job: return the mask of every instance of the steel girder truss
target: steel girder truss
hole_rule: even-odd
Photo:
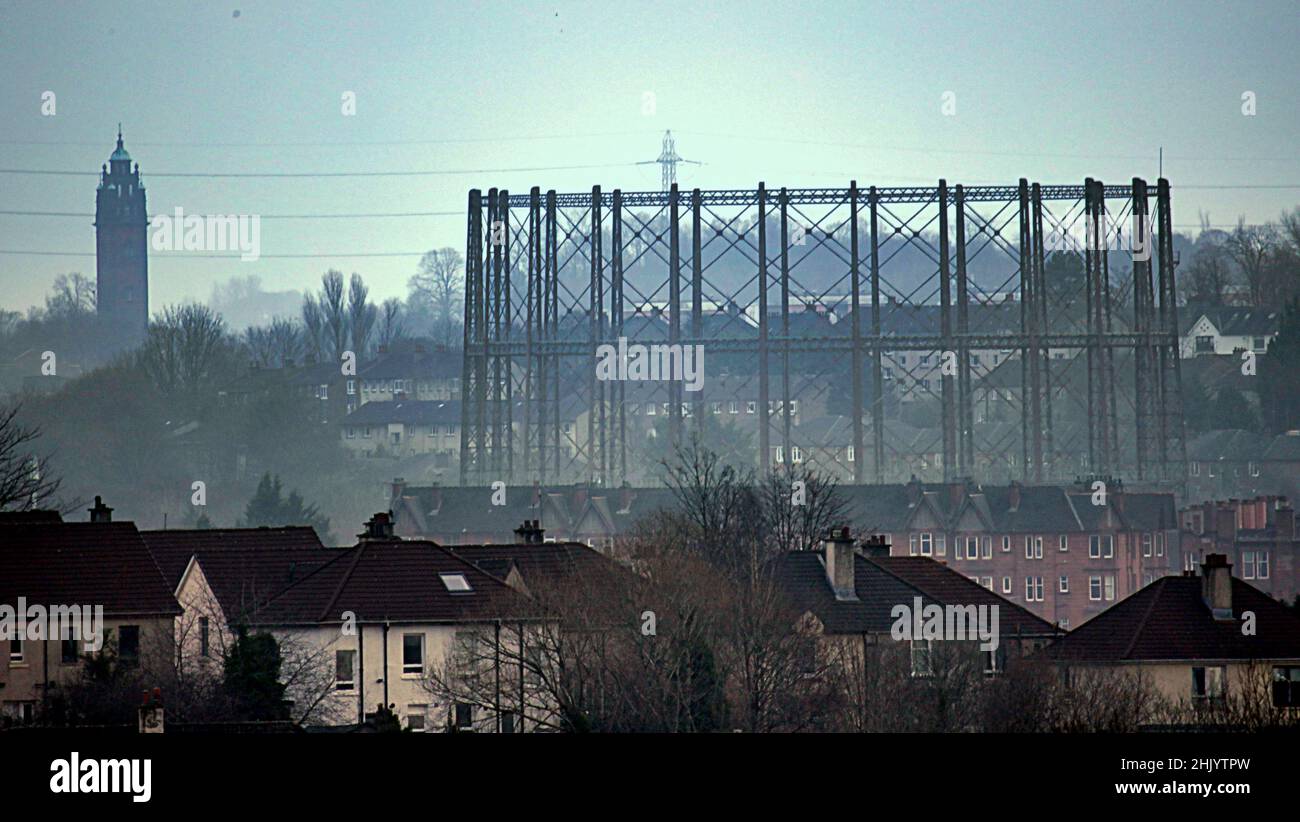
[[[847,371],[851,385],[851,443],[857,457],[843,467],[857,483],[898,479],[888,466],[939,453],[944,480],[980,475],[995,465],[1033,483],[1090,474],[1180,484],[1185,470],[1169,184],[1133,179],[1130,185],[1049,185],[896,187],[692,191],[547,193],[470,190],[468,205],[460,473],[462,483],[581,480],[616,485],[630,476],[626,384],[596,380],[596,347],[648,328],[630,319],[650,315],[659,330],[644,342],[703,345],[708,355],[747,359],[746,380],[757,384],[758,469],[770,470],[774,443],[788,456],[800,443],[789,414],[790,400],[824,391]],[[903,352],[938,353],[957,365],[934,381],[915,379],[940,407],[938,430],[905,443],[886,435],[886,372],[914,373],[891,359]],[[704,403],[697,394],[686,404],[680,380],[654,388],[667,403],[672,441],[703,418]],[[792,334],[791,295],[801,293],[805,306],[850,322]],[[1017,412],[1005,426],[978,426],[974,409],[979,396],[999,398]],[[890,263],[904,251],[923,255],[934,268],[924,279],[891,277]],[[1006,303],[1009,294],[1019,315],[1014,328],[984,327],[973,309]],[[1080,282],[1047,273],[1053,255],[1072,252],[1083,263]],[[977,351],[1012,352],[1000,371],[972,366]],[[938,306],[903,328],[891,323],[891,313]],[[1130,250],[1119,254],[1110,246],[1131,217]],[[705,325],[706,314],[730,306],[732,319]],[[967,272],[981,257],[982,277]]]

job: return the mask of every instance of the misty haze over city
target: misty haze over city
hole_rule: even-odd
[[[137,733],[224,740],[240,751],[247,734],[816,732],[1042,734],[1045,756],[1082,758],[1059,735],[1093,734],[1092,793],[1246,793],[1282,760],[1259,753],[1259,731],[1300,728],[1300,152],[1300,18],[1293,3],[454,4],[398,1],[374,3],[0,3],[0,625],[0,748],[10,739],[108,741],[100,760],[60,742],[37,762],[51,794],[118,792],[155,805],[192,778],[133,744]],[[1099,733],[1161,738],[1173,730],[1244,742],[1206,762],[1233,775],[1182,774],[1191,749],[1170,742],[1156,758]]]

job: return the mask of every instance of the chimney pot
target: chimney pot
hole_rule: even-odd
[[[112,512],[114,509],[103,504],[101,497],[97,495],[94,499],[94,507],[89,510],[90,518],[90,522],[95,523],[107,523],[112,522]]]
[[[543,543],[544,539],[544,531],[540,526],[540,520],[531,520],[525,519],[521,526],[515,529],[516,539],[516,544],[525,545],[539,545]]]

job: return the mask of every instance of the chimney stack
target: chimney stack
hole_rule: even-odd
[[[856,600],[855,573],[855,560],[854,541],[847,526],[830,530],[824,541],[824,561],[827,577],[837,600],[844,601]]]
[[[1205,603],[1211,610],[1215,620],[1233,620],[1231,566],[1225,554],[1212,553],[1206,555],[1202,566],[1202,596]]]
[[[890,556],[891,545],[887,536],[882,534],[877,534],[869,536],[862,546],[864,554],[871,558],[886,557]]]
[[[540,520],[525,520],[522,525],[515,529],[516,539],[516,544],[523,545],[541,545],[544,541],[544,530],[540,526]]]
[[[89,509],[90,519],[90,523],[108,523],[112,522],[112,514],[113,508],[104,505],[100,496],[94,498],[95,503],[93,508]]]
[[[394,525],[391,511],[375,513],[365,526],[366,530],[357,537],[363,542],[394,540]]]

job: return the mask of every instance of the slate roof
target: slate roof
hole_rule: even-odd
[[[1187,442],[1187,458],[1192,461],[1209,462],[1222,460],[1235,461],[1246,461],[1260,459],[1271,442],[1268,438],[1249,431],[1236,429],[1223,429],[1204,432]]]
[[[1098,661],[1300,659],[1300,616],[1239,578],[1231,578],[1234,621],[1215,620],[1202,598],[1202,578],[1197,576],[1163,576],[1080,626],[1046,650],[1050,657],[1065,660]],[[1257,629],[1253,636],[1242,635],[1241,612],[1254,611]]]
[[[397,400],[365,402],[342,420],[342,425],[373,425],[395,423],[410,425],[452,424],[459,425],[461,421],[461,403],[457,400]]]
[[[354,612],[358,622],[432,622],[441,623],[480,622],[500,617],[525,618],[530,609],[526,599],[495,577],[447,549],[427,541],[379,540],[362,542],[352,548],[340,550],[340,556],[278,594],[258,611],[257,623],[275,625],[332,623],[341,621],[344,611]],[[450,592],[443,583],[440,574],[462,574],[472,590],[461,593]]]
[[[924,605],[997,605],[999,609],[999,633],[1002,638],[1055,636],[1058,632],[1051,624],[936,561],[925,557],[867,557],[855,553],[854,575],[856,601],[837,600],[827,579],[823,551],[795,551],[777,558],[774,569],[777,583],[796,606],[815,615],[829,634],[889,633],[895,620],[890,611],[898,604],[912,605],[915,597],[920,596]]]
[[[1264,460],[1300,462],[1300,436],[1284,434],[1275,437],[1267,447],[1263,456]]]
[[[125,521],[102,523],[47,522],[5,525],[0,531],[0,603],[15,605],[20,595],[29,603],[46,605],[102,605],[106,616],[146,615],[173,616],[181,611],[166,580],[133,523]]]
[[[358,378],[367,381],[398,379],[422,379],[437,380],[461,378],[463,364],[463,354],[458,351],[436,351],[432,352],[402,351],[382,355],[361,367],[358,372]]]
[[[1202,316],[1206,317],[1223,336],[1247,336],[1254,335],[1267,336],[1278,332],[1281,319],[1281,312],[1277,310],[1235,306],[1222,306],[1185,311],[1182,334],[1187,335]]]

